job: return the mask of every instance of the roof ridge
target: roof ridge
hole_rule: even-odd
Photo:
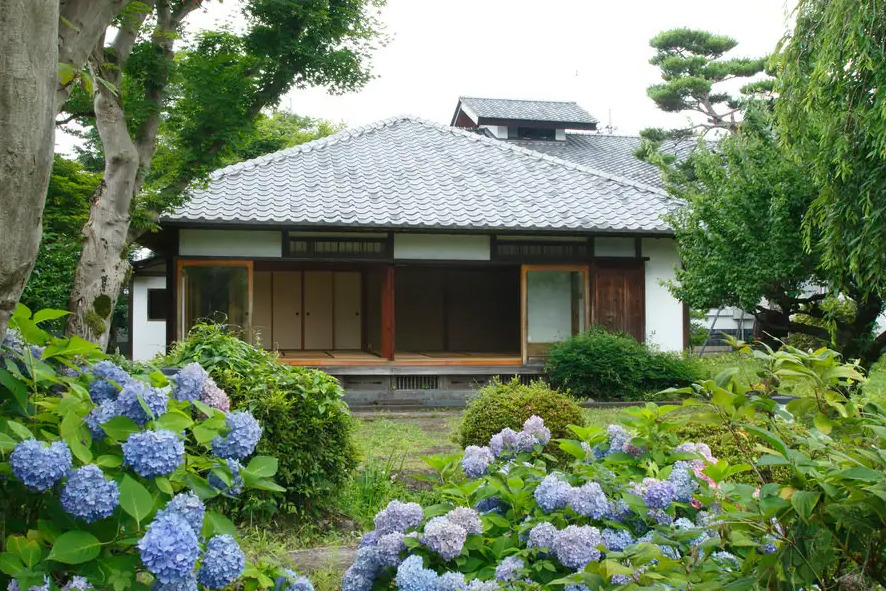
[[[503,98],[473,96],[472,96],[459,96],[459,100],[470,99],[489,100],[515,102],[542,102],[547,103],[570,104],[578,105],[577,101],[554,100],[540,99],[525,99]]]
[[[408,117],[407,119],[448,132],[468,138],[474,141],[480,141],[489,145],[521,154],[542,161],[563,166],[569,169],[604,178],[620,183],[625,184],[664,196],[668,196],[667,192],[657,187],[629,179],[620,175],[616,175],[597,169],[545,154],[541,152],[513,144],[497,139],[490,138],[455,127],[439,123],[418,117]]]
[[[352,139],[357,136],[376,131],[401,121],[408,120],[415,120],[415,117],[408,115],[397,115],[352,128],[347,128],[333,134],[280,150],[229,165],[211,172],[208,177],[213,180],[257,166],[266,162],[276,161],[298,153],[308,152],[314,149],[328,147],[334,144]]]

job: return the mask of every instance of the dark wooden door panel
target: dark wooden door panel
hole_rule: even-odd
[[[593,323],[609,330],[625,332],[641,342],[645,340],[645,271],[643,262],[626,262],[613,264],[599,264],[594,268],[593,290],[594,295],[593,306]]]

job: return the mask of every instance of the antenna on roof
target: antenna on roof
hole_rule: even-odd
[[[603,127],[600,131],[601,134],[605,134],[610,135],[614,133],[618,128],[613,125],[612,114],[612,110],[610,107],[608,110],[608,121],[607,125]]]

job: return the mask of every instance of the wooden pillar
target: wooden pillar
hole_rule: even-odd
[[[395,311],[394,266],[390,265],[384,271],[384,278],[382,282],[382,310],[381,319],[382,323],[381,342],[381,356],[390,361],[394,361],[396,345],[395,342]]]

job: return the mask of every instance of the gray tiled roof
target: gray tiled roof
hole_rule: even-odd
[[[566,141],[517,141],[512,143],[561,159],[660,188],[664,187],[660,170],[656,167],[635,157],[634,153],[640,146],[640,138],[636,136],[622,136],[614,135],[566,133]],[[679,157],[685,156],[695,145],[693,139],[675,144],[662,145],[662,152],[675,154]]]
[[[481,118],[574,123],[584,123],[591,124],[598,123],[598,120],[574,102],[521,100],[468,97],[460,97],[459,101]]]
[[[661,217],[669,208],[669,198],[660,189],[455,128],[409,117],[396,117],[227,167],[213,173],[205,187],[193,189],[188,204],[162,218],[160,222],[216,223],[346,227],[527,230],[546,231],[671,232]]]

